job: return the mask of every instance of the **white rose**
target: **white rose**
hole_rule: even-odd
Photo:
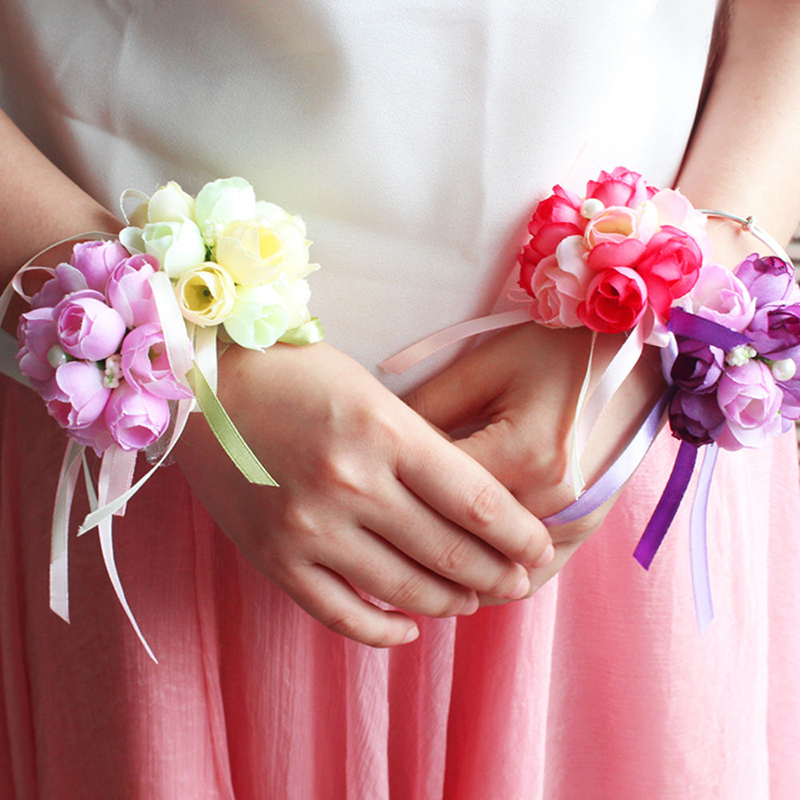
[[[281,296],[272,286],[263,285],[250,287],[237,287],[236,297],[230,318],[223,323],[226,332],[233,341],[246,348],[262,350],[273,345],[288,330],[289,313]]]
[[[158,258],[163,268],[171,279],[177,279],[187,269],[205,261],[206,247],[199,229],[194,222],[187,220],[182,222],[163,222],[149,223],[143,228],[142,236],[145,252]]]
[[[154,192],[147,205],[147,222],[151,223],[158,222],[181,222],[185,220],[194,220],[195,199],[187,193],[174,181],[171,181]]]
[[[288,314],[287,330],[291,330],[309,321],[310,315],[308,308],[311,292],[308,282],[304,279],[292,281],[280,281],[273,285],[286,305]]]
[[[256,199],[253,187],[244,178],[234,177],[226,179],[219,179],[205,185],[197,195],[195,206],[195,219],[208,244],[212,247],[219,233],[235,221],[252,219],[255,214]]]
[[[231,278],[224,269],[211,262],[205,262],[184,271],[175,288],[179,306],[185,319],[203,327],[218,325],[228,319],[232,313],[236,297],[236,288]]]

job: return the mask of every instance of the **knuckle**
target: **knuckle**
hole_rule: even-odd
[[[433,569],[439,574],[448,577],[455,576],[461,574],[469,563],[471,559],[470,544],[466,537],[460,536],[448,542],[436,555],[433,562]]]
[[[343,612],[335,612],[327,615],[320,620],[327,627],[335,633],[353,639],[358,639],[360,626],[357,617],[351,613]]]
[[[423,580],[420,575],[412,574],[399,580],[385,592],[384,601],[395,607],[410,610],[418,607],[424,592]]]
[[[500,489],[497,485],[489,483],[483,486],[468,500],[466,513],[468,519],[471,524],[480,528],[487,528],[498,520],[502,512],[502,498]]]

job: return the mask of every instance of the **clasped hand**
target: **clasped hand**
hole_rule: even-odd
[[[549,532],[538,519],[567,505],[572,498],[564,476],[573,411],[588,356],[588,331],[552,331],[530,324],[511,329],[484,343],[417,391],[404,404],[358,363],[324,343],[304,347],[276,346],[262,353],[232,347],[220,362],[220,398],[247,441],[280,485],[279,489],[249,485],[223,453],[200,415],[194,415],[178,447],[178,460],[193,489],[219,525],[250,562],[287,592],[300,606],[332,630],[372,646],[389,646],[414,640],[419,632],[411,615],[446,616],[473,613],[480,605],[525,598],[559,570],[579,544],[598,527],[607,509]],[[647,367],[628,393],[625,420],[607,427],[586,465],[590,474],[603,465],[631,424],[630,407],[644,409],[661,382]],[[481,419],[487,424],[469,437],[454,441],[441,434]],[[609,342],[598,349],[599,368],[608,361],[618,343]]]

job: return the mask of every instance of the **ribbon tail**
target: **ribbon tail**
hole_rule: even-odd
[[[719,450],[718,446],[713,443],[706,447],[691,512],[690,537],[691,570],[698,628],[701,635],[711,622],[714,616],[708,564],[707,543],[707,513],[711,484]]]
[[[194,392],[196,400],[212,431],[229,458],[249,482],[260,485],[278,486],[278,484],[267,471],[250,448],[230,418],[216,395],[211,389],[199,365],[195,362],[194,367],[187,375]]]
[[[51,552],[49,574],[50,609],[65,621],[69,622],[68,550],[68,535],[70,512],[84,448],[70,439],[64,454],[57,487],[51,533]]]
[[[118,600],[138,637],[151,659],[156,663],[159,663],[151,648],[142,633],[128,603],[118,572],[114,555],[112,529],[112,518],[108,517],[99,524],[99,534],[101,549],[106,570]]]
[[[287,331],[279,340],[280,342],[297,346],[311,344],[321,341],[325,338],[324,332],[321,323],[317,317],[313,317],[308,321],[298,326]]]
[[[587,395],[591,380],[594,351],[597,339],[597,332],[593,331],[588,359],[583,381],[576,404],[572,427],[572,437],[569,461],[569,474],[576,501],[585,488],[585,482],[580,465],[580,460],[583,449],[580,433],[581,429],[581,410]]]
[[[670,526],[684,496],[695,465],[698,449],[695,445],[682,441],[668,482],[652,516],[634,552],[634,557],[644,568],[648,569]]]
[[[541,520],[548,527],[572,522],[585,516],[598,508],[620,490],[635,471],[643,459],[656,436],[668,401],[672,394],[668,389],[656,402],[642,426],[611,467],[575,501],[560,511]]]

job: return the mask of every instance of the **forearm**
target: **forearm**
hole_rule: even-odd
[[[55,241],[84,231],[95,230],[115,232],[121,228],[120,221],[75,184],[41,154],[4,114],[0,111],[0,228],[2,239],[0,251],[0,283],[5,284],[19,267],[32,256]]]
[[[796,57],[800,47],[800,2],[784,0],[735,0],[726,43],[705,108],[699,121],[677,183],[682,192],[698,207],[722,209],[742,216],[753,215],[761,226],[782,242],[788,241],[800,218],[800,62]],[[720,249],[755,250],[759,244],[751,237],[736,233],[735,226],[713,222],[710,227]]]

